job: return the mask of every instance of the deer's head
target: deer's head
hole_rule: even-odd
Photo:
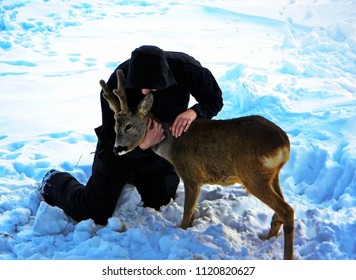
[[[139,104],[135,112],[131,112],[128,106],[126,97],[124,76],[122,70],[117,70],[116,72],[118,83],[117,89],[111,90],[103,80],[100,80],[100,84],[103,90],[103,96],[108,102],[109,106],[114,113],[116,138],[114,148],[114,153],[121,155],[131,151],[141,143],[145,135],[148,118],[148,114],[153,104],[153,95],[150,93],[143,98]]]

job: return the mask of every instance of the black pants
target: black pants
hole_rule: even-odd
[[[105,143],[99,140],[96,151],[92,168],[92,175],[85,186],[78,182],[73,176],[66,172],[58,173],[51,178],[50,186],[46,191],[44,198],[49,204],[60,207],[70,216],[77,221],[83,220],[91,218],[98,224],[106,224],[109,217],[111,217],[124,186],[129,181],[135,185],[144,203],[144,207],[151,207],[158,210],[160,206],[168,204],[172,198],[174,200],[179,180],[179,178],[175,172],[173,167],[169,162],[158,156],[151,151],[142,152],[138,151],[122,156],[113,155],[112,148],[106,146]]]

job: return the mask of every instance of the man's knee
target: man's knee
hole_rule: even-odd
[[[155,177],[150,180],[144,182],[146,183],[136,186],[140,194],[144,204],[144,207],[151,207],[157,210],[162,206],[169,204],[172,199],[174,200],[176,195],[177,188],[179,183],[179,178],[176,173],[172,172],[161,177],[153,176]]]

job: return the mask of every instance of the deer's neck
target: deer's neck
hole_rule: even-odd
[[[161,123],[164,130],[164,132],[165,138],[160,142],[152,147],[151,147],[154,152],[167,160],[172,164],[172,157],[171,153],[173,142],[175,139],[169,129],[170,125],[166,123]]]

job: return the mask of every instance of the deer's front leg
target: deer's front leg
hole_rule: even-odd
[[[184,182],[185,192],[184,211],[181,226],[182,229],[187,229],[187,228],[192,226],[194,219],[194,213],[198,199],[200,192],[201,187],[199,185],[195,184],[189,184]]]

